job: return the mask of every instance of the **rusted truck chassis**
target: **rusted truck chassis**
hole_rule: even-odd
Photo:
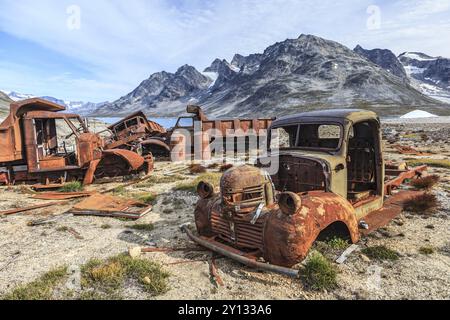
[[[353,243],[358,242],[361,236],[385,225],[402,211],[402,202],[416,195],[416,191],[398,191],[398,187],[406,180],[419,176],[426,170],[426,166],[401,170],[391,166],[386,169],[382,156],[380,122],[375,113],[361,110],[333,110],[329,111],[306,113],[279,119],[272,124],[269,144],[272,157],[279,159],[279,170],[270,176],[263,166],[245,166],[232,168],[222,176],[219,193],[210,184],[201,182],[198,187],[199,200],[194,214],[198,236],[185,228],[190,238],[199,244],[250,266],[296,276],[298,271],[290,268],[302,261],[316,240],[339,236]],[[266,263],[258,262],[261,257]]]
[[[153,167],[153,162],[151,158],[144,158],[133,152],[126,150],[104,150],[104,141],[98,135],[91,133],[80,117],[75,114],[62,113],[65,109],[64,107],[41,99],[35,98],[11,104],[9,115],[0,126],[0,183],[11,184],[18,182],[34,183],[47,185],[54,184],[59,184],[69,181],[80,180],[89,185],[97,178],[124,176],[142,172],[149,173]]]
[[[214,150],[210,150],[209,146],[218,136],[223,137],[227,137],[231,134],[237,139],[248,138],[250,134],[257,135],[258,140],[263,130],[267,130],[273,120],[272,118],[253,119],[209,120],[200,107],[191,105],[187,107],[187,113],[191,115],[180,117],[177,121],[175,126],[167,131],[161,126],[155,122],[148,120],[145,115],[141,112],[129,116],[113,125],[108,128],[111,133],[111,137],[106,146],[107,149],[116,148],[125,149],[135,151],[144,155],[151,154],[157,158],[169,158],[172,154],[172,159],[183,160],[190,160],[195,154],[198,160],[209,160],[214,152]],[[222,149],[224,153],[228,152],[225,140]],[[217,130],[215,135],[209,135],[210,130]],[[263,139],[266,140],[266,135],[262,135]],[[250,151],[248,145],[246,151]]]
[[[149,121],[143,112],[137,112],[108,127],[111,136],[107,139],[105,149],[123,149],[133,151],[142,155],[152,155],[155,157],[168,157],[170,154],[170,148],[166,141],[167,141],[167,130],[154,121]]]

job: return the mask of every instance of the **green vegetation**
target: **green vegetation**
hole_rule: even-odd
[[[423,254],[424,255],[430,255],[434,253],[435,252],[434,248],[430,246],[425,246],[427,247],[422,247],[419,249],[419,253]]]
[[[335,266],[325,257],[319,252],[316,251],[311,254],[306,263],[303,270],[301,272],[301,276],[310,288],[314,290],[328,290],[333,289],[337,287],[337,271]]]
[[[122,254],[105,260],[94,259],[90,261],[82,267],[82,278],[81,282],[83,289],[88,293],[82,298],[87,299],[96,299],[104,297],[108,297],[113,294],[117,295],[117,291],[123,286],[126,280],[137,280],[145,291],[153,295],[159,295],[168,291],[168,281],[169,274],[163,270],[161,266],[151,261],[143,259],[134,259],[124,254]]]
[[[430,175],[424,177],[412,180],[411,183],[412,186],[418,189],[427,189],[427,190],[431,189],[439,182],[440,178],[438,175]]]
[[[160,176],[154,175],[152,176],[142,183],[141,183],[136,186],[144,188],[153,186],[156,184],[161,184],[179,182],[180,180],[184,180],[186,179],[184,176],[180,175]]]
[[[155,228],[153,224],[137,224],[127,227],[134,230],[145,231],[153,231],[154,229]]]
[[[424,158],[422,159],[406,159],[408,166],[417,167],[415,166],[427,165],[431,167],[435,167],[444,168],[450,169],[450,160],[446,159],[438,159]]]
[[[84,190],[82,183],[77,181],[73,181],[75,182],[70,182],[65,184],[64,186],[59,189],[59,192],[67,193],[70,192],[79,192]]]
[[[121,196],[125,195],[126,194],[127,194],[126,188],[123,186],[119,186],[112,191],[114,195]]]
[[[181,191],[196,192],[196,189],[198,185],[201,181],[207,182],[213,185],[213,186],[217,186],[220,184],[220,180],[223,174],[219,173],[215,173],[211,172],[209,173],[205,173],[199,176],[195,179],[191,181],[187,182],[182,182],[178,184],[175,188],[175,190]]]
[[[416,213],[425,214],[433,214],[439,206],[439,202],[437,198],[434,194],[428,193],[420,195],[405,201],[403,206],[404,210]]]
[[[348,246],[349,245],[347,241],[341,238],[335,237],[333,237],[333,238],[327,241],[328,247],[329,245],[332,249],[341,250],[346,249]]]
[[[153,194],[138,194],[134,196],[136,199],[146,204],[151,205],[149,204],[154,204],[158,196],[159,195]]]
[[[400,256],[399,253],[393,250],[389,249],[384,246],[377,246],[373,247],[369,247],[362,250],[362,253],[369,257],[369,258],[381,261],[385,260],[389,260],[393,261],[398,260]]]
[[[15,288],[12,292],[2,297],[2,300],[52,300],[55,289],[58,285],[60,285],[67,276],[67,267],[61,267],[50,271],[46,273],[39,278],[32,282]]]
[[[108,224],[104,224],[100,226],[102,227],[101,228],[106,230],[107,229],[111,229],[112,227],[112,226]]]

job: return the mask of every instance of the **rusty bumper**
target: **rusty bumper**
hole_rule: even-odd
[[[252,258],[248,257],[242,252],[231,247],[225,245],[216,241],[196,236],[191,232],[187,226],[183,226],[182,231],[186,233],[190,239],[199,245],[208,249],[221,255],[229,258],[247,266],[259,270],[273,272],[278,274],[285,275],[291,277],[299,277],[299,270],[274,265],[266,263],[259,262]]]

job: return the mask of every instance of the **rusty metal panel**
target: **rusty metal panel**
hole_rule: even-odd
[[[75,215],[84,215],[103,216],[125,218],[136,220],[147,214],[152,210],[152,206],[146,205],[138,201],[111,196],[98,194],[95,194],[90,197],[75,205],[70,212]]]

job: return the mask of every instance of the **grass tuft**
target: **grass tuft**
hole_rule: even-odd
[[[135,198],[140,201],[144,203],[149,205],[154,204],[158,196],[159,195],[153,194],[149,194],[145,193],[147,194],[141,194],[135,195]]]
[[[403,206],[404,210],[416,213],[425,214],[433,214],[439,206],[439,202],[434,194],[429,193],[425,193],[425,194],[414,197],[406,201]]]
[[[95,298],[103,293],[111,294],[112,291],[117,290],[123,286],[126,280],[136,280],[142,286],[144,290],[153,295],[159,295],[167,292],[168,288],[167,280],[169,275],[160,265],[148,260],[142,259],[134,259],[124,254],[123,254],[104,260],[94,259],[88,262],[82,269],[82,282],[83,289],[90,290],[95,290],[98,294],[89,294]]]
[[[439,182],[440,178],[438,175],[430,175],[428,176],[412,180],[411,183],[412,186],[418,189],[427,189],[427,190],[431,189]]]
[[[196,189],[198,185],[201,181],[207,182],[213,185],[213,186],[217,186],[220,184],[220,180],[223,174],[219,173],[215,173],[211,172],[212,173],[205,173],[199,176],[195,179],[191,181],[187,182],[182,182],[178,184],[175,188],[175,190],[181,191],[196,192]]]
[[[399,259],[400,256],[399,253],[393,250],[389,249],[384,246],[376,246],[374,247],[369,247],[362,250],[362,253],[369,257],[369,258],[381,261],[386,260],[394,261]]]
[[[62,187],[58,190],[58,191],[62,193],[77,192],[83,191],[84,188],[81,182],[76,181],[67,183]]]
[[[337,271],[334,265],[326,258],[322,254],[318,252],[313,252],[306,263],[304,268],[301,272],[301,275],[304,280],[311,289],[320,291],[321,290],[328,290],[333,289],[337,287]]]
[[[153,231],[154,229],[155,228],[153,224],[137,224],[127,227],[134,230],[145,231]]]
[[[425,247],[421,247],[419,250],[419,254],[420,253],[424,255],[430,255],[434,253],[435,252],[434,248],[433,248],[429,246]]]
[[[112,191],[114,195],[119,195],[117,196],[123,195],[127,193],[126,188],[123,186],[119,186],[117,187]]]
[[[341,250],[346,249],[349,245],[347,241],[341,238],[335,237],[333,237],[333,238],[327,241],[328,246],[332,248],[332,249]]]
[[[156,184],[161,184],[172,183],[180,181],[185,179],[186,178],[180,175],[160,176],[155,175],[153,176],[152,176],[142,183],[138,184],[139,187],[150,187],[155,185]]]
[[[407,162],[408,166],[417,167],[415,166],[427,165],[431,167],[445,168],[450,169],[450,160],[444,159],[439,159],[423,158],[421,159],[407,159]]]
[[[67,267],[61,267],[50,271],[46,273],[39,278],[30,283],[20,286],[16,288],[10,293],[2,297],[2,300],[52,300],[55,289],[58,285],[62,283],[67,276]]]
[[[100,226],[102,227],[101,228],[106,230],[107,229],[111,229],[112,227],[112,226],[108,224],[104,224]]]

